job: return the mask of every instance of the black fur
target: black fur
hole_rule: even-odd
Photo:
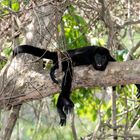
[[[64,73],[64,77],[63,77],[61,90],[62,90],[58,98],[57,104],[57,108],[60,118],[60,123],[61,125],[65,125],[66,123],[66,115],[73,109],[74,105],[72,101],[70,100],[71,86],[72,82],[73,72],[72,68],[76,66],[87,65],[91,65],[93,66],[95,70],[103,71],[105,70],[108,63],[108,62],[115,61],[115,59],[110,55],[109,50],[103,47],[92,46],[88,46],[86,47],[80,48],[72,50],[68,50],[67,52],[63,52],[61,56],[62,57],[62,61],[61,66],[62,64],[62,70]],[[43,58],[54,60],[53,61],[54,66],[51,68],[50,75],[53,81],[53,82],[58,84],[58,82],[55,77],[55,70],[58,69],[59,65],[58,64],[58,59],[57,52],[53,52],[47,51],[43,49],[38,48],[28,45],[17,46],[13,51],[13,57],[17,55],[19,53],[26,53]],[[139,98],[140,94],[137,94],[137,98],[138,96]],[[139,88],[140,88],[140,86],[135,85]]]
[[[38,57],[43,58],[49,59],[53,60],[54,63],[57,62],[58,58],[57,56],[57,52],[51,52],[44,49],[37,48],[29,45],[21,45],[19,46],[15,48],[14,48],[13,52],[14,53],[12,54],[14,58],[17,54],[24,53],[31,54]]]

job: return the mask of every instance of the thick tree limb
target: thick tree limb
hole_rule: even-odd
[[[19,110],[20,112],[21,105],[17,105],[19,106],[14,106],[12,111],[9,117],[6,128],[5,129],[5,133],[3,134],[5,134],[2,139],[5,140],[10,140],[11,136],[13,130],[19,115]]]
[[[49,96],[57,92],[60,92],[60,89],[58,85],[54,84],[50,78],[49,71],[47,72],[41,68],[38,63],[30,63],[27,61],[23,62],[23,58],[21,56],[20,58],[14,59],[11,64],[7,70],[7,71],[1,73],[0,78],[4,80],[2,80],[0,82],[1,91],[0,96],[0,106],[3,107],[7,105],[15,105],[20,104],[24,102],[42,98],[48,96]],[[123,85],[127,84],[136,83],[140,83],[140,60],[132,60],[134,61],[120,62],[114,62],[109,64],[105,71],[95,71],[92,66],[75,67],[74,70],[73,89],[79,87],[85,87],[102,86],[106,87],[107,86]]]

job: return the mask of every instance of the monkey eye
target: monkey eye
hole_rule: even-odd
[[[104,56],[102,56],[103,59],[107,59],[106,58],[105,54]]]

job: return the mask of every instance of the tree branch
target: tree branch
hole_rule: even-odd
[[[24,60],[21,56],[20,58],[14,59],[9,67],[4,73],[4,71],[0,74],[0,78],[4,80],[0,80],[0,88],[1,86],[0,93],[0,107],[4,107],[8,105],[14,105],[21,104],[21,103],[46,97],[47,96],[53,95],[55,93],[60,91],[60,89],[58,85],[54,84],[50,78],[49,71],[47,73],[45,70],[41,69],[41,66],[35,66],[33,65],[38,65],[40,63],[30,63],[25,60],[25,62],[21,62]],[[73,89],[79,87],[85,87],[102,86],[106,87],[107,86],[123,85],[127,84],[136,83],[140,83],[140,76],[139,78],[140,70],[140,61],[138,60],[130,60],[132,61],[122,62],[114,62],[109,64],[105,71],[95,71],[92,66],[88,66],[76,67],[74,68]],[[24,63],[27,62],[27,64]]]
[[[21,105],[17,105],[19,106],[14,106],[12,111],[9,117],[6,128],[5,127],[5,132],[3,138],[3,140],[10,140],[11,136],[13,130],[19,115],[19,110],[20,112]]]

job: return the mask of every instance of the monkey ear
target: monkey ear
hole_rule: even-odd
[[[108,60],[113,62],[116,61],[109,53],[108,58]]]

